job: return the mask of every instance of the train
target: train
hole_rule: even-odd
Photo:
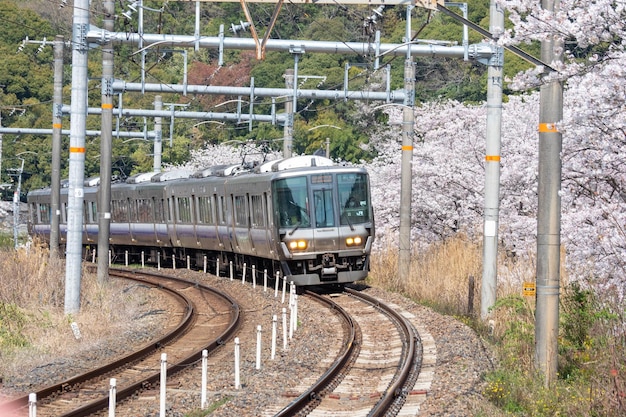
[[[265,270],[299,286],[334,284],[342,285],[364,279],[368,276],[371,250],[376,235],[368,172],[364,168],[337,165],[330,159],[315,155],[302,155],[272,161],[214,166],[197,171],[177,170],[137,174],[111,184],[109,245],[112,258],[163,264],[190,263],[192,267],[200,268],[210,259],[226,274],[231,267],[239,272],[254,264],[258,271]],[[97,247],[100,192],[99,179],[85,179],[83,205],[82,242],[86,258]],[[29,233],[49,243],[51,226],[51,188],[43,188],[28,192]],[[68,188],[62,185],[60,199],[59,240],[61,245],[66,245]]]

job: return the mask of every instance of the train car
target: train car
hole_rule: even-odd
[[[114,256],[128,255],[136,261],[142,253],[148,261],[164,263],[190,262],[199,268],[205,259],[218,260],[225,271],[231,263],[239,270],[252,265],[270,272],[280,271],[282,276],[298,285],[341,284],[364,279],[369,272],[369,257],[375,234],[368,175],[365,169],[334,165],[331,160],[318,156],[299,156],[252,166],[238,165],[213,167],[195,173],[176,171],[142,174],[111,186],[111,209],[110,248]],[[50,229],[50,189],[32,191],[28,196],[31,232],[48,240]],[[90,222],[96,223],[99,187],[85,187],[85,226],[83,232],[83,245],[97,243],[97,225],[93,229]],[[65,242],[66,217],[61,216],[61,242]],[[65,212],[67,198],[62,196],[62,205]]]

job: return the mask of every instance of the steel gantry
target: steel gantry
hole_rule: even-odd
[[[413,150],[414,122],[414,58],[418,56],[460,58],[502,68],[502,48],[490,43],[470,44],[465,40],[461,46],[437,41],[411,40],[410,16],[413,7],[424,7],[434,10],[443,7],[443,3],[430,0],[404,1],[396,0],[318,0],[314,4],[381,5],[399,5],[407,7],[406,42],[399,44],[381,43],[378,32],[374,42],[343,42],[270,39],[270,35],[283,0],[240,0],[253,36],[252,38],[226,37],[222,25],[218,36],[200,36],[200,0],[196,0],[196,27],[193,35],[149,34],[143,32],[143,6],[141,0],[131,3],[139,15],[138,33],[114,32],[108,27],[101,29],[88,23],[88,0],[76,0],[74,8],[73,43],[72,102],[70,108],[72,119],[70,155],[70,191],[67,250],[68,260],[66,279],[70,293],[66,293],[66,312],[72,312],[78,308],[79,269],[76,265],[81,259],[81,228],[79,224],[82,204],[84,168],[84,118],[88,111],[84,97],[86,89],[86,46],[93,43],[102,45],[125,44],[137,45],[142,59],[142,83],[128,83],[103,77],[107,98],[114,92],[130,91],[162,93],[203,94],[215,94],[237,96],[291,97],[293,105],[285,118],[285,125],[291,128],[298,98],[350,100],[381,100],[404,108],[402,159],[410,162]],[[403,90],[386,92],[338,90],[298,90],[298,83],[294,82],[292,88],[278,89],[266,89],[255,87],[253,81],[249,87],[176,85],[145,83],[145,52],[156,46],[218,50],[219,66],[223,64],[223,49],[254,50],[260,59],[268,51],[289,51],[294,57],[294,78],[296,77],[298,58],[305,53],[322,53],[374,55],[377,70],[379,57],[387,55],[405,56],[405,84]],[[408,275],[410,258],[410,210],[411,176],[410,163],[403,163],[401,191],[403,201],[410,202],[401,206],[400,255],[399,270]],[[275,3],[275,9],[263,39],[259,39],[246,3]],[[104,92],[102,114],[114,114],[115,110],[105,107]],[[200,116],[206,118],[215,117],[219,120],[228,119],[223,115],[207,114]],[[152,111],[155,117],[168,117],[157,109]],[[290,3],[309,3],[305,0],[294,0]],[[186,112],[181,110],[176,116],[183,116]],[[105,219],[111,213],[101,213]],[[71,273],[78,276],[70,279]]]

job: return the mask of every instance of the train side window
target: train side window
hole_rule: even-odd
[[[179,197],[175,200],[177,200],[177,221],[183,223],[191,223],[191,212],[190,197]]]
[[[137,200],[131,199],[130,198],[127,200],[127,204],[129,208],[129,214],[130,222],[136,223],[138,220]]]
[[[227,209],[226,204],[227,204],[226,200],[224,196],[220,196],[219,199],[219,206],[220,218],[219,220],[221,224],[226,224],[227,222]]]
[[[98,215],[97,206],[97,202],[93,201],[89,202],[91,214],[91,218],[92,218],[94,223],[97,223],[98,221]]]
[[[138,199],[137,202],[137,207],[138,221],[144,223],[153,222],[153,213],[152,200],[146,199]]]
[[[246,202],[247,196],[243,196],[234,196],[234,201],[235,223],[236,226],[248,226],[247,211]]]
[[[214,224],[214,215],[213,204],[212,200],[210,196],[202,196],[198,198],[197,202],[198,210],[198,222],[206,224]]]
[[[39,204],[38,211],[38,219],[37,223],[45,224],[49,224],[50,222],[50,208],[48,204],[42,203],[44,204]]]
[[[265,207],[265,211],[266,225],[272,225],[272,215],[271,217],[272,209],[271,196],[266,193],[264,193]]]
[[[252,227],[257,227],[261,228],[265,227],[265,219],[263,207],[263,197],[260,195],[252,195],[250,198],[251,208],[250,206],[251,223]]]
[[[93,222],[90,216],[90,212],[88,207],[88,203],[87,201],[83,201],[83,224],[90,223],[92,223]]]
[[[166,199],[162,199],[162,205],[164,216],[164,220],[165,218],[166,222],[171,223],[172,221],[172,211],[170,207],[171,202],[170,204],[171,199],[170,198]]]
[[[112,214],[112,220],[119,223],[128,222],[129,218],[128,208],[126,200],[112,200],[111,202]]]

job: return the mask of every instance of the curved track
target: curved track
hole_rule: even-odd
[[[137,281],[156,287],[166,292],[177,301],[180,306],[178,312],[181,316],[178,326],[156,341],[129,355],[86,373],[36,391],[38,401],[37,416],[84,416],[106,408],[108,404],[108,390],[110,378],[117,378],[117,400],[120,401],[153,384],[158,383],[160,375],[159,368],[161,352],[167,350],[168,360],[168,374],[173,374],[200,359],[203,350],[214,351],[233,335],[240,323],[240,306],[228,295],[206,286],[170,276],[110,269],[110,275]],[[17,416],[28,415],[28,395],[0,404],[0,416]]]
[[[302,382],[301,395],[278,412],[269,410],[266,415],[287,416],[394,416],[399,414],[403,407],[408,394],[418,379],[422,361],[422,347],[419,335],[411,323],[391,307],[374,298],[354,290],[347,289],[344,293],[327,296],[306,292],[311,297],[335,310],[342,320],[347,331],[343,346],[336,359],[326,372],[316,381],[311,384],[306,381]]]

